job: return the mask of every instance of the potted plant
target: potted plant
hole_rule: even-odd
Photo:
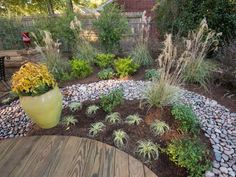
[[[20,102],[21,106],[28,116],[39,126],[46,129],[51,128],[57,125],[60,119],[62,108],[62,95],[53,77],[49,72],[46,66],[47,65],[32,63],[29,62],[22,66],[19,71],[14,74],[12,78],[12,89],[20,98]]]

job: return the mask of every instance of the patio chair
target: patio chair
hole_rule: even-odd
[[[10,87],[7,82],[6,79],[5,71],[5,67],[4,62],[5,58],[10,58],[7,56],[0,56],[0,82],[8,89],[10,89]]]

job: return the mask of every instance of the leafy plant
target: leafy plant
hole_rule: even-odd
[[[173,107],[171,111],[172,116],[173,115],[175,119],[180,121],[181,125],[180,129],[184,132],[198,133],[200,129],[198,120],[195,114],[190,106],[182,105],[177,105],[173,106]]]
[[[65,116],[62,121],[62,124],[66,125],[67,127],[71,125],[74,125],[79,121],[73,117],[75,116],[70,115],[72,116]]]
[[[86,111],[87,116],[88,115],[91,115],[96,114],[96,113],[99,109],[99,107],[95,105],[92,105],[88,107]]]
[[[150,128],[154,135],[156,136],[160,136],[164,134],[164,133],[170,129],[169,125],[164,122],[159,120],[155,120],[151,125]]]
[[[130,75],[136,72],[139,67],[139,65],[134,63],[132,59],[129,57],[127,58],[121,58],[115,61],[114,64],[115,69],[117,73],[120,77],[125,77]]]
[[[159,156],[159,149],[158,145],[154,144],[152,141],[148,140],[143,140],[145,141],[138,141],[137,153],[146,160],[149,161],[153,160],[157,160]]]
[[[145,71],[145,79],[148,80],[159,79],[160,75],[159,71],[158,71],[155,69],[149,69]]]
[[[56,83],[53,77],[49,72],[46,66],[47,65],[32,63],[29,62],[21,66],[20,70],[15,73],[12,77],[12,91],[18,95],[21,96],[35,96],[43,94],[56,87]]]
[[[100,104],[102,108],[105,112],[111,113],[114,108],[122,103],[123,103],[123,90],[119,89],[115,89],[113,90],[107,95],[102,95],[100,98]]]
[[[109,54],[98,54],[96,57],[95,63],[101,68],[106,68],[112,65],[113,61],[115,57],[115,55],[111,54],[107,53]]]
[[[78,110],[81,110],[82,108],[82,103],[80,102],[73,102],[69,104],[69,107],[72,112],[74,112]]]
[[[99,122],[91,124],[90,128],[89,129],[89,134],[91,137],[95,137],[96,136],[104,130],[105,126],[102,122]]]
[[[141,66],[150,66],[153,62],[153,60],[149,52],[148,48],[147,43],[141,42],[139,42],[131,53],[131,56],[134,62],[135,63]]]
[[[205,171],[209,170],[211,166],[211,163],[209,159],[209,151],[205,146],[205,145],[196,140],[190,139],[181,139],[179,140],[173,140],[167,147],[166,151],[169,156],[171,161],[172,161],[177,165],[181,167],[185,168],[189,171],[189,175],[192,177],[201,177],[204,175]]]
[[[91,74],[93,69],[92,68],[87,61],[85,61],[81,59],[74,59],[71,61],[72,75],[75,77],[80,78],[84,78]]]
[[[105,117],[105,121],[110,123],[113,124],[120,123],[121,121],[120,114],[117,112],[112,113],[110,114]]]
[[[138,125],[144,120],[137,114],[133,114],[135,115],[130,115],[126,117],[125,123],[129,124],[130,125]]]
[[[113,78],[115,74],[112,68],[106,68],[108,69],[104,69],[98,73],[99,80],[100,79],[105,80]]]
[[[122,130],[119,129],[119,130],[114,131],[113,134],[114,139],[113,139],[115,146],[119,148],[123,148],[127,143],[128,142],[128,138],[129,138],[127,133]]]
[[[42,43],[43,47],[41,47],[39,43],[36,42],[36,50],[37,50],[41,53],[42,57],[42,62],[46,64],[49,70],[53,75],[56,80],[66,80],[65,75],[66,73],[69,77],[70,69],[70,67],[68,62],[64,59],[63,58],[60,52],[60,48],[61,42],[60,44],[58,40],[56,41],[54,41],[50,32],[46,31],[43,31],[42,36],[43,36],[42,41]],[[38,40],[36,36],[36,40]],[[36,35],[34,34],[33,34],[34,36]],[[67,78],[70,79],[70,77]]]
[[[122,35],[126,34],[128,30],[129,32],[128,22],[127,18],[122,14],[122,11],[119,6],[115,3],[110,3],[109,5],[105,6],[100,15],[98,19],[94,22],[94,26],[98,32],[100,42],[106,51],[107,52],[111,52],[118,47],[119,47],[119,43],[121,39]]]
[[[218,33],[222,32],[222,41],[230,39],[235,35],[236,22],[235,24],[235,2],[230,0],[201,0],[197,1],[191,0],[158,0],[156,11],[157,17],[157,25],[162,34],[166,34],[167,32],[171,32],[174,34],[187,35],[188,31],[196,29],[198,25],[203,18],[206,18],[209,24],[209,28],[217,32]]]

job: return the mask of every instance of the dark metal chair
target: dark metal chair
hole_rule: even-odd
[[[5,58],[10,58],[6,56],[0,56],[0,82],[2,82],[4,86],[8,89],[10,88],[10,87],[7,82],[6,79],[5,71],[5,67],[4,62]]]

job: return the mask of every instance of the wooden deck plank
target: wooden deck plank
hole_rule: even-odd
[[[49,136],[44,136],[42,137],[29,137],[4,141],[0,141],[0,167],[0,176],[3,177],[157,177],[154,173],[134,158],[123,152],[111,146],[93,140],[75,137]]]
[[[60,156],[61,160],[62,158],[64,160],[59,161],[54,171],[54,174],[51,174],[48,176],[53,177],[63,176],[70,177],[82,177],[82,175],[86,159],[87,159],[88,154],[88,150],[90,146],[90,141],[86,139],[79,139],[75,137],[70,137],[63,151]]]
[[[129,158],[128,154],[125,153],[117,149],[116,148],[115,161],[115,177],[129,176]]]
[[[142,163],[137,160],[133,157],[129,155],[129,170],[130,174],[129,177],[145,177],[144,174],[144,167]]]
[[[59,141],[58,142],[58,138],[54,136],[50,136],[52,137],[40,137],[42,138],[36,137],[37,138],[38,138],[36,142],[32,144],[32,138],[30,138],[24,143],[29,145],[28,146],[27,151],[28,152],[23,158],[18,161],[19,163],[10,174],[9,177],[15,177],[13,176],[22,177],[30,177],[34,176],[38,177],[40,176],[42,177],[45,171],[45,170],[51,163],[50,159],[51,155],[54,155],[54,152],[57,152],[57,148],[60,147],[60,143],[63,143]],[[17,149],[22,149],[19,144]]]

